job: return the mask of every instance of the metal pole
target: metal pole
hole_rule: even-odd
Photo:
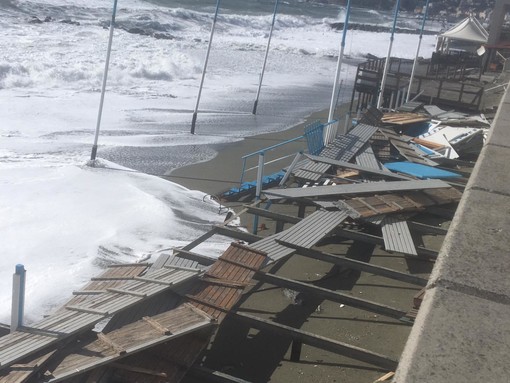
[[[17,264],[15,268],[15,273],[13,276],[13,291],[12,295],[11,318],[11,326],[10,331],[11,333],[15,331],[23,325],[24,311],[25,292],[26,276],[26,271],[22,264]]]
[[[414,79],[415,71],[417,64],[419,54],[422,41],[425,24],[428,13],[429,0],[427,0],[426,3],[425,7],[425,11],[423,15],[423,18],[419,37],[419,41],[417,47],[415,58],[413,64],[412,71],[410,77],[408,91],[406,99],[406,102],[409,102],[410,100],[412,84]]]
[[[212,26],[207,50],[204,64],[201,79],[200,85],[195,108],[193,114],[191,130],[191,134],[195,134],[195,127],[197,116],[200,100],[202,90],[206,72],[208,61],[213,39],[214,33],[215,28],[218,14],[221,0],[217,0],[216,8]]]
[[[270,31],[267,44],[264,61],[263,64],[260,76],[258,88],[252,112],[255,116],[257,110],[258,102],[260,94],[262,83],[268,56],[272,36],[278,8],[279,0],[276,0],[273,15]]]
[[[394,39],[394,36],[398,14],[400,4],[400,0],[397,0],[396,4],[395,9],[393,24],[387,56],[384,67],[383,71],[383,75],[379,92],[379,96],[377,104],[378,109],[381,107],[383,99],[385,85],[390,62],[390,57],[393,43]]]
[[[339,84],[339,80],[343,58],[345,45],[346,35],[348,27],[348,23],[350,14],[351,0],[348,0],[346,8],[346,11],[344,25],[340,47],[339,54],[335,76],[334,85],[332,93],[329,114],[328,118],[328,122],[331,122],[333,120],[336,103],[336,99],[338,91],[337,89]]]
[[[260,200],[260,196],[262,191],[262,181],[264,169],[264,152],[259,153],[258,168],[257,174],[256,193],[256,201]],[[258,226],[258,215],[254,215],[253,226],[252,234],[257,234]]]
[[[109,31],[109,39],[106,59],[105,66],[103,74],[101,95],[96,127],[94,142],[92,149],[91,156],[91,160],[96,160],[97,149],[100,127],[104,100],[108,71],[110,58],[115,20],[117,5],[117,0],[114,0],[114,2],[111,20]]]

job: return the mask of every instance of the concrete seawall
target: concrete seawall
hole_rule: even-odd
[[[399,383],[446,382],[450,383],[481,382],[508,382],[510,378],[510,258],[510,94],[508,89],[502,99],[488,138],[474,169],[441,250],[427,287],[426,295],[400,361],[394,380]]]

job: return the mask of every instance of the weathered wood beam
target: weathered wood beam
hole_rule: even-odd
[[[218,225],[220,226],[215,226],[216,232],[217,233],[215,234],[222,235],[251,243],[255,242],[263,238],[263,237],[249,233],[238,230],[233,229],[229,227]]]
[[[270,284],[316,295],[335,302],[346,304],[350,306],[394,318],[399,319],[406,315],[406,311],[401,310],[385,305],[359,298],[340,292],[331,290],[286,278],[272,274],[261,272],[255,274],[254,278]]]
[[[213,228],[208,232],[204,234],[198,238],[182,248],[184,250],[190,250],[197,246],[209,238],[216,234],[216,231],[218,226],[213,226]]]
[[[298,217],[284,214],[278,213],[264,209],[250,206],[246,207],[248,213],[275,220],[276,221],[281,221],[287,223],[291,223],[295,224],[301,221],[303,219]]]
[[[175,254],[173,255],[193,261],[197,262],[202,265],[209,266],[216,262],[216,259],[211,257],[205,256],[197,253],[182,249],[176,248],[173,249],[173,250]]]
[[[110,365],[110,367],[123,370],[152,376],[166,378],[168,377],[166,373],[161,371],[157,371],[144,368],[115,362]]]
[[[377,245],[384,246],[384,241],[383,237],[373,235],[352,230],[340,228],[336,228],[335,231],[336,234],[342,237],[353,240]],[[434,250],[428,249],[421,246],[415,246],[419,257],[423,257],[429,259],[437,259],[438,252]],[[416,256],[407,255],[407,256],[416,257]]]
[[[437,206],[428,206],[425,212],[431,214],[438,216],[443,218],[452,219],[455,214],[455,210]]]
[[[306,157],[315,162],[320,162],[339,167],[356,170],[360,172],[380,176],[384,178],[390,178],[402,180],[411,180],[411,178],[400,174],[389,172],[382,171],[377,169],[372,169],[361,166],[343,161],[330,159],[331,158],[309,155],[307,153]]]
[[[411,229],[424,233],[429,233],[433,234],[446,235],[448,231],[449,230],[439,227],[425,224],[413,221],[407,221],[408,224]]]
[[[396,280],[409,283],[420,286],[426,286],[427,280],[421,277],[401,272],[395,270],[380,266],[373,265],[369,263],[360,261],[354,259],[336,255],[302,247],[294,244],[277,240],[277,242],[287,247],[295,249],[299,255],[315,259],[361,271],[366,272]]]
[[[235,317],[245,322],[254,328],[261,330],[267,330],[279,335],[288,337],[308,345],[346,356],[353,359],[363,361],[386,369],[393,370],[397,367],[398,361],[374,352],[342,342],[307,332],[268,320],[263,319],[244,313],[236,312]]]

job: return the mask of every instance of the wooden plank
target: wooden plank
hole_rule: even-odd
[[[107,290],[78,290],[71,293],[74,295],[98,295],[103,293]]]
[[[359,232],[347,229],[337,228],[335,231],[337,234],[345,238],[373,244],[378,245],[384,245],[384,239],[381,237],[364,233]],[[416,246],[417,253],[419,257],[423,257],[429,259],[436,259],[439,252],[420,246]]]
[[[395,179],[402,180],[413,180],[409,177],[390,172],[387,169],[386,171],[362,166],[347,162],[338,160],[334,160],[327,158],[317,156],[307,155],[307,157],[314,161],[327,163],[331,165],[343,168],[348,169],[356,170],[362,173],[378,176],[385,178]]]
[[[388,381],[395,376],[395,372],[389,372],[387,373],[376,380],[375,379],[374,383],[384,382]]]
[[[286,245],[294,249],[299,255],[316,259],[357,270],[370,273],[420,286],[425,286],[428,280],[421,277],[380,266],[375,265],[350,258],[340,256],[312,249],[303,248],[286,242]]]
[[[35,357],[29,361],[25,361],[25,363],[20,363],[11,365],[8,369],[2,371],[0,378],[0,383],[24,383],[28,381],[33,375],[37,373],[42,369],[57,350],[52,350],[41,355]]]
[[[32,327],[51,333],[57,334],[57,336],[50,337],[39,334],[21,334],[17,332],[0,338],[0,365],[5,366],[10,365],[51,345],[58,341],[70,336],[81,330],[89,328],[101,320],[107,315],[115,313],[130,306],[143,298],[127,296],[106,292],[95,297],[91,305],[67,305],[65,313],[58,313],[37,323]],[[168,283],[166,285],[150,289],[151,293],[147,296],[153,295],[181,282],[198,275],[196,272],[168,270],[157,270],[150,274],[150,279]],[[131,286],[139,286],[140,282],[131,278],[124,287],[129,290]],[[130,268],[125,268],[128,272]]]
[[[389,170],[384,167],[376,156],[370,143],[368,141],[364,146],[358,153],[355,158],[356,164],[365,168],[369,168],[369,169],[381,171],[388,174],[393,174]]]
[[[220,305],[213,301],[204,299],[194,295],[187,294],[184,296],[192,302],[200,303],[201,304],[219,310],[223,312],[229,312],[230,308],[229,307]]]
[[[69,310],[74,311],[85,313],[94,314],[100,315],[105,317],[109,315],[109,311],[97,310],[92,308],[76,306],[66,305],[65,308]]]
[[[306,247],[310,247],[316,244],[349,217],[345,211],[335,211],[317,210],[289,229],[280,233],[279,239],[283,241],[297,244]]]
[[[442,235],[446,235],[448,231],[449,230],[436,226],[429,225],[413,221],[408,221],[407,223],[411,229],[425,233],[429,233]]]
[[[248,206],[247,211],[248,213],[271,219],[275,221],[282,221],[282,222],[295,224],[301,221],[302,218],[285,214],[278,213],[270,211],[265,209]]]
[[[120,355],[126,354],[126,350],[117,344],[111,339],[108,336],[101,332],[100,331],[97,335],[98,339],[109,346],[110,347],[117,353]]]
[[[278,323],[263,319],[244,313],[236,312],[235,317],[260,330],[266,330],[281,336],[286,336],[308,345],[346,356],[353,359],[360,360],[373,365],[392,370],[396,369],[398,362],[386,356],[355,346],[300,330]]]
[[[216,234],[217,226],[213,226],[213,228],[209,231],[187,245],[183,247],[183,250],[191,250],[209,238]]]
[[[282,198],[305,198],[343,196],[358,194],[388,193],[393,192],[442,188],[450,188],[449,184],[440,180],[416,180],[414,181],[405,181],[377,182],[357,184],[350,184],[327,186],[319,186],[310,188],[269,189],[264,191],[265,194]]]
[[[137,297],[143,298],[147,297],[147,294],[134,291],[120,289],[114,288],[107,288],[107,290],[105,291],[116,293],[130,295]]]
[[[145,268],[151,266],[151,263],[145,262],[142,262],[138,263],[129,263],[113,264],[106,266],[111,269],[116,268],[124,268],[143,267]]]
[[[146,368],[138,367],[115,362],[110,364],[110,367],[113,368],[125,370],[131,372],[158,377],[165,378],[169,376],[164,372],[151,370]]]
[[[221,262],[225,262],[233,265],[238,266],[242,268],[250,270],[255,272],[259,269],[255,267],[251,267],[242,262],[235,261],[231,259],[226,259],[224,258],[219,261]]]
[[[208,283],[226,287],[239,288],[243,288],[243,289],[249,285],[251,284],[249,283],[243,282],[245,283],[230,281],[230,280],[214,278],[210,278],[206,276],[202,278],[203,281]]]
[[[339,160],[347,162],[359,151],[375,132],[378,128],[364,124],[358,124],[349,132],[345,135],[338,136],[335,140],[324,148],[321,152],[319,156],[329,158],[335,160]],[[325,163],[316,163],[308,161],[306,165],[300,169],[295,170],[293,175],[297,178],[313,181],[318,181],[329,169],[332,165]]]
[[[116,361],[125,356],[134,354],[176,338],[210,326],[212,321],[185,305],[181,305],[171,310],[157,315],[147,320],[147,318],[128,324],[106,334],[98,334],[98,340],[91,342],[81,341],[81,348],[76,349],[61,360],[59,365],[55,366],[51,372],[53,376],[47,381],[52,382],[61,381]],[[103,347],[106,343],[107,348]],[[164,333],[161,328],[165,329]]]
[[[256,279],[263,281],[267,283],[297,291],[304,292],[319,296],[331,301],[341,303],[371,312],[387,316],[392,318],[399,319],[405,315],[405,311],[381,304],[352,296],[352,295],[323,288],[302,282],[267,273],[260,272],[255,275]]]
[[[217,225],[216,228],[216,232],[218,235],[222,235],[241,240],[250,243],[260,240],[262,237],[239,230],[234,228],[221,225]]]
[[[193,252],[182,249],[176,248],[172,249],[176,255],[190,260],[198,262],[198,263],[207,266],[213,265],[212,264],[217,260],[214,258],[206,256]]]
[[[163,326],[158,322],[150,317],[146,316],[141,319],[145,321],[149,324],[149,325],[164,335],[171,335],[172,333],[169,329]]]

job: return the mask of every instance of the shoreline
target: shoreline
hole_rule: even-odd
[[[323,122],[327,120],[329,109],[323,109],[312,113],[306,117],[299,123],[287,129],[278,132],[266,133],[245,137],[241,140],[231,143],[220,144],[212,146],[217,153],[213,158],[209,160],[172,169],[169,174],[165,174],[160,177],[185,187],[191,190],[198,190],[210,195],[216,196],[233,187],[239,186],[243,168],[243,162],[242,157],[256,152],[260,150],[303,135],[305,126],[313,122],[319,120]],[[304,138],[265,153],[264,175],[270,174],[279,171],[286,166],[290,165],[295,154],[307,147]],[[257,170],[253,167],[257,167],[258,155],[246,161],[246,166],[245,181],[254,181],[257,176]],[[345,120],[345,114],[349,111],[350,102],[346,102],[339,105],[336,109],[335,115],[340,116],[340,128]]]

